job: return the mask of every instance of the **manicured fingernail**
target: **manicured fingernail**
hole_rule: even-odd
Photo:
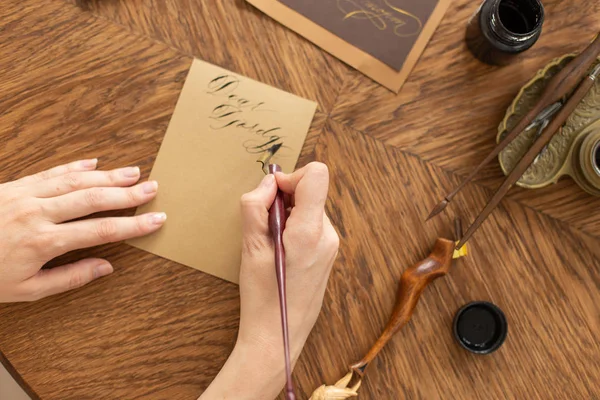
[[[111,264],[107,263],[103,263],[96,266],[93,271],[94,279],[96,279],[110,274],[113,272],[113,268]]]
[[[273,184],[275,177],[273,174],[269,174],[264,177],[259,186],[261,188],[265,188],[270,186]]]
[[[98,161],[97,157],[93,159],[85,160],[81,161],[81,163],[84,168],[88,168],[93,169],[91,168],[96,168]]]
[[[154,213],[149,215],[150,221],[153,224],[157,225],[161,225],[166,221],[167,217],[165,213]]]
[[[127,178],[132,178],[137,177],[140,175],[140,171],[139,167],[127,167],[129,168],[124,168],[120,171],[122,171],[122,175]]]
[[[142,186],[143,193],[147,194],[151,194],[156,192],[158,188],[158,183],[155,181],[150,181],[143,183]]]

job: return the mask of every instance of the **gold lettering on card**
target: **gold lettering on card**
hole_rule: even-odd
[[[423,23],[420,18],[406,10],[394,5],[392,0],[336,0],[338,9],[342,12],[344,20],[366,20],[378,29],[382,31],[390,29],[397,37],[408,37],[417,35],[422,31]]]

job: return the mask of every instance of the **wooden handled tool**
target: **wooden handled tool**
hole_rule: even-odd
[[[451,192],[439,203],[434,207],[427,219],[428,220],[441,213],[466,184],[471,181],[480,170],[491,161],[514,139],[542,112],[548,107],[555,103],[563,100],[579,83],[597,58],[600,53],[600,34],[598,34],[592,43],[581,53],[570,62],[559,72],[553,77],[546,87],[538,102],[519,122],[484,160],[464,179],[462,183]]]
[[[436,242],[432,252],[428,258],[409,268],[402,274],[398,288],[396,304],[392,315],[387,325],[382,334],[363,359],[351,366],[351,370],[358,374],[358,376],[363,377],[366,369],[369,364],[379,353],[389,341],[410,319],[418,302],[421,295],[427,286],[436,279],[447,274],[452,263],[455,246],[455,242],[445,239],[438,239]]]
[[[296,400],[294,392],[292,377],[289,338],[289,332],[287,314],[286,281],[286,271],[285,252],[283,244],[283,232],[285,228],[286,218],[286,212],[284,202],[284,193],[279,189],[273,204],[269,210],[269,225],[273,238],[275,253],[275,265],[279,296],[283,337],[286,375],[286,400]],[[270,174],[274,174],[281,171],[281,167],[275,164],[269,164],[268,169]]]
[[[550,123],[546,129],[523,156],[519,162],[510,173],[483,210],[476,219],[461,239],[458,245],[459,248],[463,246],[489,215],[508,192],[514,183],[516,183],[542,150],[551,140],[554,135],[565,122],[593,86],[596,80],[600,75],[600,64],[594,68],[594,69],[583,81],[574,93]]]
[[[364,358],[350,367],[349,373],[333,385],[322,385],[314,391],[309,400],[341,400],[356,397],[366,370],[368,366],[391,339],[410,319],[421,296],[426,287],[436,279],[447,274],[454,258],[459,258],[467,254],[466,247],[455,250],[455,241],[440,238],[436,242],[431,253],[426,259],[407,269],[402,275],[399,283],[396,303],[392,314],[383,332]],[[455,228],[455,236],[457,240],[462,236],[462,224],[457,218]]]

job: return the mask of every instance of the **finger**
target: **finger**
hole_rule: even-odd
[[[329,217],[327,214],[327,213],[324,212],[323,217],[323,225],[326,226],[330,225],[333,226]]]
[[[323,220],[323,233],[325,237],[327,242],[326,244],[332,246],[335,250],[335,254],[337,254],[339,248],[340,242],[339,234],[338,233],[327,214],[325,212]]]
[[[62,238],[60,249],[60,255],[69,251],[122,241],[146,235],[156,231],[161,228],[166,220],[166,213],[149,213],[131,217],[120,217],[100,218],[77,221],[63,224],[56,226],[56,236]]]
[[[132,187],[124,188],[114,188],[98,187],[76,191],[60,196],[46,199],[42,199],[44,212],[44,216],[54,223],[58,223],[71,220],[99,212],[113,210],[123,209],[135,207],[147,203],[155,197],[157,193],[158,185],[156,181],[149,181]]]
[[[263,179],[257,188],[252,191],[245,194],[241,197],[242,217],[242,221],[244,233],[252,233],[257,231],[261,233],[264,231],[264,227],[268,227],[268,213],[269,209],[273,203],[277,192],[277,184],[276,186],[274,175],[268,174]]]
[[[25,297],[30,301],[37,300],[56,294],[61,293],[81,287],[98,278],[111,274],[114,268],[106,260],[89,258],[77,262],[50,269],[43,269],[22,284],[21,290],[25,293]]]
[[[325,204],[329,186],[329,173],[326,165],[318,162],[313,162],[289,175],[278,173],[276,176],[278,185],[281,190],[289,194],[293,194],[294,204],[292,215],[298,214],[301,219],[310,223],[321,223],[323,217]]]
[[[286,208],[293,208],[294,206],[294,196],[290,194],[284,192],[284,204]]]
[[[274,175],[270,174],[265,176],[259,186],[254,190],[243,195],[241,199],[243,238],[243,251],[251,253],[264,248],[270,244],[268,221],[269,209],[273,203],[277,192],[277,188]]]
[[[52,178],[64,175],[71,172],[77,172],[95,170],[97,166],[98,160],[96,159],[91,159],[87,160],[81,160],[59,166],[31,175],[24,177],[11,183],[18,185],[25,185],[38,183]]]
[[[63,175],[48,179],[30,187],[29,194],[36,197],[45,198],[58,196],[80,190],[95,187],[122,187],[132,185],[138,181],[140,176],[140,171],[138,167],[129,167],[110,171],[98,171],[70,172]]]

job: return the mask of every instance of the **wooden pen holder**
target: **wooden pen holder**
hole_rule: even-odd
[[[596,196],[600,196],[600,80],[594,86],[561,128],[538,159],[529,167],[516,184],[527,189],[541,188],[557,182],[562,176],[569,175],[585,191]],[[550,79],[577,55],[569,54],[552,61],[542,69],[527,83],[523,86],[507,111],[505,116],[498,129],[497,141],[499,142],[533,106],[537,102]],[[523,132],[498,155],[500,164],[505,176],[511,171],[534,141],[537,130],[537,126]],[[600,63],[600,59],[594,65]]]

